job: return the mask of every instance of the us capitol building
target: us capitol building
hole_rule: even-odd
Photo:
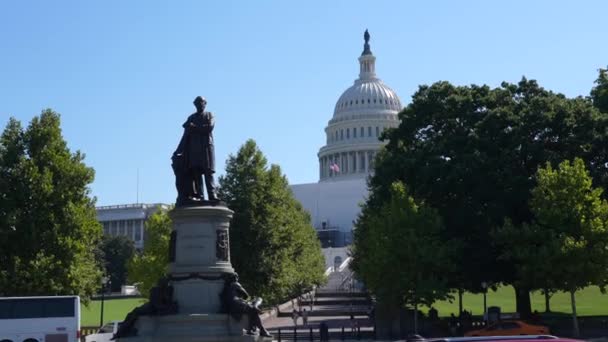
[[[358,59],[360,67],[359,76],[351,87],[345,90],[336,103],[333,115],[325,129],[326,141],[317,154],[319,162],[319,182],[291,185],[294,195],[311,215],[312,223],[317,230],[322,244],[327,266],[340,265],[347,257],[347,246],[352,243],[352,231],[356,220],[368,191],[366,181],[373,169],[374,158],[384,144],[377,138],[384,129],[398,126],[398,113],[402,108],[401,102],[395,92],[378,78],[375,72],[376,57],[372,53],[369,43],[370,34],[366,31],[364,36],[365,40],[363,52]],[[162,204],[130,204],[97,208],[98,219],[103,225],[105,235],[126,235],[134,240],[136,248],[141,249],[145,241],[144,221],[157,209],[166,210],[169,206]]]
[[[347,246],[352,243],[352,233],[354,222],[360,212],[360,204],[364,202],[368,191],[366,181],[373,169],[374,158],[384,143],[378,140],[380,133],[387,128],[397,127],[399,123],[398,113],[403,108],[400,100],[394,91],[377,77],[375,70],[376,57],[372,53],[369,43],[370,34],[366,31],[364,36],[365,40],[363,52],[358,59],[360,67],[359,76],[351,87],[345,90],[336,103],[333,115],[325,128],[326,142],[318,151],[319,168],[319,182],[291,185],[294,194],[311,216],[313,225],[317,230],[323,246],[327,267],[341,264],[347,257]]]

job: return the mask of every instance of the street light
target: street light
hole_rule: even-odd
[[[107,276],[103,276],[102,279],[101,299],[100,327],[100,328],[103,327],[104,306],[105,293],[106,287],[107,284],[111,284],[110,278]]]
[[[487,306],[486,298],[488,283],[486,282],[482,282],[481,285],[483,289],[483,310],[484,308],[483,313],[484,321],[487,321],[487,312],[486,304]]]

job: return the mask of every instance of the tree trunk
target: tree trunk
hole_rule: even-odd
[[[547,313],[551,312],[550,307],[550,297],[549,290],[547,289],[544,290],[545,302],[545,313]]]
[[[514,287],[516,295],[516,310],[519,314],[521,319],[525,320],[530,318],[531,314],[531,304],[529,292],[529,289],[524,287]]]
[[[463,294],[463,290],[461,289],[458,290],[459,306],[459,317],[463,316],[462,315],[463,309],[463,300],[462,302]]]
[[[418,299],[414,298],[414,334],[418,334],[418,325],[417,304],[417,300]]]
[[[571,297],[572,314],[573,322],[573,330],[574,337],[578,338],[580,335],[576,311],[575,293],[574,289],[570,291]]]

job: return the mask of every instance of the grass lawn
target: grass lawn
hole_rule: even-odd
[[[597,287],[588,287],[576,293],[576,302],[577,314],[581,316],[592,315],[608,315],[608,294],[603,295]],[[502,312],[515,312],[515,294],[514,289],[510,286],[502,286],[495,292],[488,289],[487,298],[487,306],[500,306]],[[463,296],[463,310],[472,311],[473,315],[482,315],[483,311],[483,294],[475,294],[465,293]],[[570,314],[571,310],[570,297],[569,293],[556,293],[551,298],[550,303],[551,311]],[[451,313],[458,314],[458,295],[454,294],[455,300],[451,303],[444,301],[435,303],[433,306],[437,309],[440,316],[449,316]],[[539,292],[534,292],[531,294],[532,310],[536,310],[540,313],[544,313],[545,307],[544,296]],[[424,311],[429,310],[426,307]]]
[[[132,309],[144,303],[147,300],[143,298],[123,298],[119,299],[104,300],[104,323],[116,320],[123,320]],[[100,320],[101,300],[94,300],[89,303],[88,307],[81,304],[81,326],[99,326]]]
[[[597,287],[590,287],[576,293],[577,311],[579,316],[594,315],[608,315],[608,294],[603,295]],[[144,303],[147,299],[139,298],[129,298],[125,299],[112,299],[104,301],[104,322],[116,320],[123,320],[132,309]],[[502,312],[515,312],[515,300],[514,291],[511,286],[504,286],[495,291],[489,290],[487,296],[487,306],[501,306]],[[100,301],[96,300],[90,303],[88,307],[81,306],[81,326],[98,326],[100,321]],[[551,298],[551,312],[571,314],[570,297],[569,293],[556,293]],[[481,315],[483,310],[483,295],[466,293],[463,297],[463,308],[475,315]],[[457,293],[454,301],[450,303],[446,301],[438,302],[433,305],[437,310],[440,316],[449,316],[451,312],[457,315],[458,311]],[[544,312],[544,296],[539,292],[533,292],[531,297],[533,309],[541,313]],[[420,308],[425,312],[429,308]]]

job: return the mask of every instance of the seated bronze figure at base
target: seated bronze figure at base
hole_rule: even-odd
[[[238,281],[238,274],[231,274],[226,277],[224,288],[220,295],[222,302],[225,311],[232,316],[235,320],[240,321],[243,315],[247,315],[248,319],[248,324],[246,330],[248,334],[253,335],[258,328],[260,336],[269,337],[273,337],[269,333],[263,326],[259,315],[262,311],[258,308],[261,303],[261,299],[257,298],[251,302],[247,301],[250,296]]]

